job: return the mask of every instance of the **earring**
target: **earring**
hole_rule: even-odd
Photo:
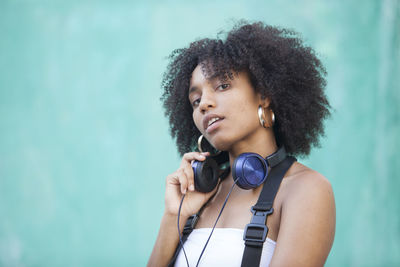
[[[275,116],[273,111],[271,110],[270,109],[271,113],[271,126],[269,127],[273,127],[275,123]]]
[[[199,152],[202,153],[204,152],[202,148],[202,145],[203,135],[200,135],[198,139],[198,142],[197,143]],[[217,151],[213,154],[209,153],[212,154],[209,156],[215,156],[221,153],[221,151],[219,150],[215,150]]]
[[[203,137],[203,135],[200,135],[198,139],[198,144],[197,142],[199,152],[203,153],[202,147],[201,144]]]
[[[258,113],[259,121],[262,127],[267,128],[265,125],[264,115],[264,111],[261,105],[258,108]]]
[[[265,121],[264,116],[265,118],[264,110],[261,105],[258,108],[258,115],[261,126],[265,128],[268,128],[273,127],[273,126],[275,122],[275,117],[274,113],[270,108],[271,116],[271,125],[268,126],[268,127],[265,125]]]

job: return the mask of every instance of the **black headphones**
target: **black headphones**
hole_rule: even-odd
[[[232,175],[238,186],[243,189],[253,189],[264,183],[268,175],[268,168],[275,166],[285,159],[287,155],[284,146],[281,146],[276,152],[266,157],[265,159],[257,153],[242,153],[236,158],[232,166]],[[230,161],[227,152],[223,152],[216,155],[210,156],[203,161],[193,161],[192,166],[194,174],[194,178],[195,188],[197,191],[206,193],[212,191],[218,183],[220,166]]]

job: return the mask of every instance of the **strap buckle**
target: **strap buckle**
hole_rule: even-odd
[[[250,223],[245,226],[243,238],[246,245],[258,247],[262,247],[263,243],[264,243],[269,230],[267,226],[266,227],[266,222],[267,216],[273,213],[273,208],[266,210],[261,210],[255,209],[255,206],[251,206],[251,211],[253,215]]]

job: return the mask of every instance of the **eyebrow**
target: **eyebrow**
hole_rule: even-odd
[[[199,89],[196,85],[194,86],[193,86],[189,89],[188,94],[189,95],[194,92],[199,90]],[[209,83],[212,83],[218,80],[220,80],[219,77],[215,76],[213,77],[212,77],[208,79],[207,79]]]
[[[199,90],[197,86],[194,86],[190,88],[188,92],[189,95],[194,92]]]

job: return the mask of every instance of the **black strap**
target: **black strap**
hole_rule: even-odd
[[[193,230],[200,216],[199,215],[200,212],[199,212],[194,215],[191,215],[186,222],[182,234],[182,244],[180,241],[176,249],[173,257],[168,265],[168,267],[173,267],[174,265],[180,250],[181,250],[182,246],[186,241],[188,237]]]
[[[186,241],[188,237],[195,227],[203,211],[208,204],[214,197],[218,191],[218,189],[207,201],[200,209],[196,214],[190,216],[186,222],[184,228],[182,232],[182,242],[179,242],[173,257],[168,265],[168,267],[173,267],[175,264],[178,255],[182,247],[182,246]],[[226,175],[225,172],[220,176],[222,176]]]
[[[267,216],[273,213],[273,202],[285,173],[296,160],[294,157],[288,157],[272,169],[266,181],[256,204],[250,208],[253,215],[251,221],[245,228],[243,238],[245,242],[245,247],[241,265],[243,267],[259,267],[264,242],[268,233],[268,228],[266,225]]]
[[[268,167],[269,165],[272,169],[273,168],[280,163],[285,159],[287,155],[286,150],[284,146],[281,146],[276,152],[266,157],[266,161],[268,162]]]

